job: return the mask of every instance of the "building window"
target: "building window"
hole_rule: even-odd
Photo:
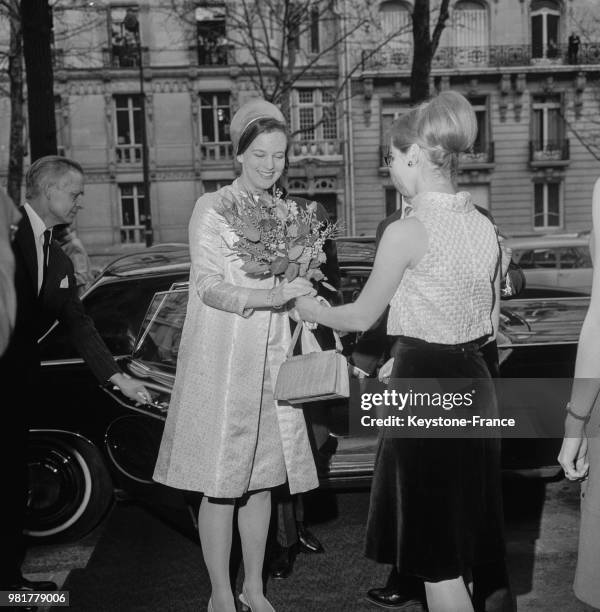
[[[299,131],[299,139],[309,141],[326,141],[337,140],[338,136],[337,113],[337,101],[334,89],[298,89],[294,91],[295,99],[293,119],[294,131]]]
[[[534,96],[532,106],[532,140],[533,160],[541,156],[545,159],[554,156],[558,159],[562,159],[562,154],[564,143],[564,123],[561,114],[562,103],[559,95],[554,95],[550,96]]]
[[[128,13],[133,13],[139,23],[139,10],[137,5],[131,5],[129,6],[114,6],[110,8],[109,19],[109,25],[111,40],[111,49],[112,65],[116,67],[133,67],[139,65],[139,58],[138,47],[135,35],[124,27],[124,22]]]
[[[553,59],[559,57],[560,13],[560,5],[554,0],[536,0],[532,1],[531,20],[532,58],[546,58]]]
[[[227,65],[228,61],[228,47],[226,35],[226,30],[225,11],[224,7],[197,7],[195,12],[197,32],[198,61],[199,65]]]
[[[143,221],[144,199],[143,183],[123,183],[118,185],[119,191],[119,198],[121,213],[121,226],[120,230],[121,242],[125,244],[144,243],[144,225]]]
[[[473,0],[460,0],[454,7],[452,24],[454,39],[454,46],[461,48],[470,47],[486,47],[488,44],[488,14],[485,6]]]
[[[318,5],[313,5],[310,10],[310,49],[311,53],[320,53],[320,13]]]
[[[472,152],[476,155],[489,155],[489,133],[490,129],[489,125],[487,101],[486,97],[470,97],[469,100],[475,113],[478,129]]]
[[[412,35],[412,24],[411,15],[408,6],[403,2],[396,0],[388,0],[381,3],[379,7],[380,20],[384,40],[388,41],[385,48],[391,51],[406,52],[410,52],[413,44]]]
[[[141,100],[139,95],[114,95],[115,107],[115,118],[116,158],[118,163],[133,163],[140,162],[142,157],[142,121]]]
[[[219,92],[200,94],[201,128],[201,148],[202,158],[206,160],[231,159],[232,154],[229,129],[230,123],[230,98],[229,93]]]
[[[560,191],[561,184],[557,182],[541,182],[534,184],[534,228],[539,229],[554,229],[561,227],[561,195]]]

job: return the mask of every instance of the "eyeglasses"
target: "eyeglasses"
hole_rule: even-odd
[[[394,158],[392,154],[388,153],[384,155],[383,159],[386,166],[389,167],[391,166],[394,160]]]

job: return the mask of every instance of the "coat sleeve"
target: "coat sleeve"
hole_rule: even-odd
[[[72,343],[100,383],[104,383],[112,376],[121,371],[109,350],[96,329],[92,319],[86,314],[78,294],[72,263],[69,272],[69,296],[66,300],[58,317],[59,322],[65,327]]]
[[[244,317],[252,315],[253,309],[246,307],[251,289],[233,284],[225,281],[224,264],[225,251],[227,247],[219,230],[220,220],[218,213],[214,210],[217,194],[207,194],[197,201],[189,226],[189,239],[192,275],[196,290],[200,298],[206,305],[216,309],[234,313]]]

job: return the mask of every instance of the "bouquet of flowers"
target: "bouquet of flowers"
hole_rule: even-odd
[[[239,239],[232,245],[228,245],[244,262],[242,268],[248,275],[262,277],[273,275],[291,281],[298,276],[317,281],[322,281],[324,276],[318,267],[327,260],[322,249],[325,241],[334,237],[340,231],[337,223],[317,219],[317,203],[313,201],[305,207],[301,207],[294,200],[282,197],[281,191],[277,191],[274,196],[268,194],[260,195],[242,193],[239,198],[223,201],[220,212]]]

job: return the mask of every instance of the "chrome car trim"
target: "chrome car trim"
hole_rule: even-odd
[[[149,411],[145,410],[141,407],[134,404],[130,404],[121,399],[118,395],[114,394],[111,390],[104,386],[100,388],[105,392],[117,402],[128,409],[138,412],[147,416],[152,417],[164,423],[166,416],[160,416]],[[160,407],[151,402],[150,404],[154,406],[160,410]]]
[[[66,434],[75,437],[88,443],[91,447],[97,448],[97,446],[88,438],[76,432],[71,431],[67,430],[58,429],[38,428],[30,428],[28,433],[51,433]]]
[[[80,364],[85,364],[85,361],[81,358],[67,358],[69,359],[49,360],[45,360],[41,362],[41,366],[58,366]],[[125,354],[113,356],[115,360],[125,359],[129,356]]]

